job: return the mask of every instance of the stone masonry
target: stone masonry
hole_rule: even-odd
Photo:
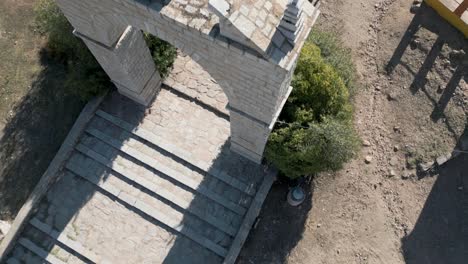
[[[115,84],[120,93],[141,104],[149,105],[159,90],[161,79],[145,45],[141,30],[156,36],[170,43],[195,61],[214,78],[227,96],[231,131],[230,146],[232,150],[258,163],[261,162],[265,144],[280,111],[289,94],[291,78],[299,52],[319,13],[318,9],[306,0],[301,6],[301,30],[293,43],[278,28],[284,17],[288,2],[284,0],[261,0],[251,1],[229,0],[120,0],[57,0],[60,7],[75,29],[75,34],[81,37]]]
[[[82,132],[74,132],[78,137],[69,146],[68,154],[56,169],[49,189],[24,219],[23,226],[16,234],[16,239],[10,240],[8,250],[2,253],[0,243],[0,263],[14,264],[21,263],[50,263],[54,264],[99,263],[132,264],[153,263],[233,264],[257,216],[274,179],[274,171],[266,166],[259,165],[233,152],[227,147],[230,131],[228,118],[218,113],[213,106],[196,100],[197,96],[190,97],[177,90],[163,86],[154,102],[144,107],[115,92],[107,96],[82,126]],[[175,80],[177,87],[184,86]]]
[[[14,222],[11,233],[0,243],[0,262],[9,264],[26,263],[74,264],[79,263],[153,263],[234,264],[277,174],[274,169],[260,163],[267,138],[291,90],[290,81],[298,54],[318,14],[316,1],[261,0],[254,2],[231,0],[173,0],[165,2],[142,0],[56,0],[75,28],[75,34],[84,41],[118,89],[104,98],[95,99],[86,106],[58,153]],[[162,38],[177,47],[179,55],[168,78],[162,81],[142,35],[142,30]],[[284,24],[292,35],[284,36]],[[297,12],[297,22],[290,12]]]

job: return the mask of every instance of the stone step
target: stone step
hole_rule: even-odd
[[[183,235],[220,256],[223,257],[227,255],[227,249],[232,242],[232,239],[221,231],[213,228],[202,221],[188,215],[180,212],[164,203],[145,193],[137,187],[123,181],[113,174],[99,168],[100,164],[85,156],[77,152],[74,152],[65,166],[71,172],[94,184],[107,195],[111,195],[121,203],[131,210],[148,216],[174,231]]]
[[[6,260],[6,264],[21,264],[19,260],[18,259],[14,257],[11,257]]]
[[[129,136],[126,140],[118,139],[109,135],[116,132],[112,127],[108,127],[108,131],[104,131],[93,128],[93,123],[89,127],[86,132],[118,150],[122,152],[172,179],[180,184],[185,186],[201,194],[215,202],[218,203],[241,216],[245,214],[248,207],[252,199],[251,197],[212,177],[207,177],[187,168],[186,164],[182,164],[164,155],[160,152],[147,146],[143,143],[131,138],[131,135],[124,131],[120,135]]]
[[[39,230],[53,240],[59,244],[63,245],[63,248],[67,248],[71,252],[78,258],[84,260],[83,263],[106,263],[107,261],[98,256],[91,251],[85,248],[82,244],[67,236],[64,232],[60,232],[57,230],[55,230],[49,225],[40,221],[39,219],[34,217],[29,222],[29,224]]]
[[[31,223],[33,223],[32,219],[28,226],[27,224],[22,234],[22,235],[11,254],[11,257],[21,262],[19,263],[67,263],[71,261],[74,263],[92,263],[92,262],[84,258],[66,246],[54,239]],[[32,252],[38,258],[33,258],[28,252]]]
[[[199,199],[199,197],[195,197],[195,195],[165,179],[151,173],[153,178],[158,177],[157,181],[146,179],[140,169],[138,173],[137,173],[118,162],[109,159],[81,143],[76,146],[77,150],[103,165],[143,188],[160,197],[164,202],[168,202],[177,206],[181,209],[185,210],[231,236],[235,236],[239,226],[234,227],[227,221],[230,219],[221,219],[222,215],[218,214],[212,214],[213,209],[209,208],[204,208],[200,206],[194,206],[195,199]],[[212,205],[206,198],[202,201],[197,201],[204,207]],[[117,156],[116,159],[120,160],[125,158],[121,156]],[[184,199],[185,196],[188,196],[192,199]],[[221,214],[226,214],[224,209]],[[236,216],[231,214],[231,218]],[[98,146],[97,144],[93,144],[93,146]],[[213,208],[216,210],[221,208]],[[169,185],[169,188],[164,187]]]
[[[162,149],[172,155],[181,159],[197,168],[205,173],[209,172],[210,175],[243,192],[251,196],[252,196],[256,193],[255,186],[251,181],[241,181],[241,177],[234,177],[223,171],[218,169],[212,169],[211,165],[199,160],[191,154],[190,150],[182,149],[164,139],[141,127],[135,128],[135,126],[119,118],[109,114],[101,110],[97,110],[96,115],[117,126],[131,134],[146,141],[156,147]]]
[[[48,263],[53,264],[65,264],[65,262],[64,262],[38,246],[30,240],[23,237],[20,237],[18,241],[19,244],[37,255]]]

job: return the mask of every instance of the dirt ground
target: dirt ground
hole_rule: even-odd
[[[337,173],[325,173],[316,177],[310,184],[310,192],[304,204],[297,208],[290,207],[284,202],[289,187],[283,181],[275,184],[266,201],[256,227],[251,233],[241,254],[238,263],[402,263],[468,263],[468,155],[463,153],[439,167],[435,166],[427,173],[418,168],[418,164],[423,164],[455,149],[466,148],[468,133],[467,123],[468,89],[466,82],[467,44],[462,35],[450,26],[431,9],[423,6],[415,16],[409,12],[412,0],[370,0],[364,1],[324,0],[321,7],[323,13],[319,21],[319,27],[338,31],[346,46],[352,49],[361,85],[355,97],[355,125],[364,142],[360,155]],[[365,161],[365,156],[372,160],[368,165]]]
[[[54,156],[72,125],[83,105],[75,96],[67,94],[61,86],[64,79],[64,71],[63,66],[55,64],[49,59],[44,51],[45,39],[34,31],[34,16],[33,7],[36,0],[1,0],[0,5],[0,220],[12,220],[40,178]]]

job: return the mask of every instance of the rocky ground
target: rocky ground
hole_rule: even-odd
[[[465,263],[468,258],[468,222],[468,159],[466,153],[455,152],[459,155],[444,163],[454,149],[466,149],[467,123],[468,88],[466,84],[466,60],[467,43],[462,36],[429,8],[421,7],[416,16],[410,13],[412,0],[370,0],[364,1],[324,0],[321,7],[323,13],[319,22],[319,27],[338,32],[346,46],[352,49],[361,84],[354,99],[356,127],[363,140],[363,147],[359,156],[338,173],[325,173],[315,178],[310,184],[308,200],[298,208],[293,208],[284,203],[288,187],[280,182],[274,186],[267,200],[255,229],[251,234],[238,263]],[[441,166],[433,163],[437,158]]]

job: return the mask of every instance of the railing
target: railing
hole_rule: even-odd
[[[424,0],[430,6],[441,16],[445,19],[451,24],[458,29],[468,38],[468,16],[464,14],[468,7],[468,0],[464,0],[460,4],[460,0]]]

